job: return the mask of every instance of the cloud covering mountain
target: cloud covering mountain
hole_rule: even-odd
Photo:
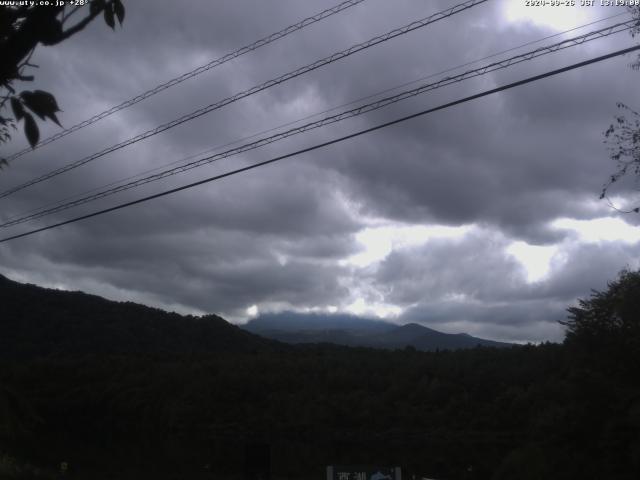
[[[628,55],[452,108],[235,177],[31,237],[0,244],[0,272],[15,279],[200,314],[214,312],[240,323],[258,313],[288,310],[349,313],[385,317],[397,323],[421,322],[445,333],[467,332],[478,337],[507,341],[559,340],[566,307],[592,288],[604,288],[622,267],[638,268],[640,255],[639,216],[620,215],[596,198],[613,167],[601,136],[617,112],[616,101],[639,106],[638,73],[628,68]],[[509,14],[510,0],[490,2],[265,91],[2,200],[0,220],[345,103],[426,76],[608,16],[624,13],[624,9],[594,7],[567,18],[562,27],[539,16],[535,23]],[[124,27],[114,33],[100,21],[57,47],[37,49],[33,62],[39,65],[33,86],[53,92],[64,111],[59,118],[67,127],[175,76],[337,3],[247,0],[232,2],[136,0],[128,3]],[[2,190],[351,45],[456,4],[451,1],[367,0],[358,6],[193,79],[19,159],[0,173]],[[371,114],[281,142],[30,224],[44,225],[279,155],[512,81],[634,44],[629,34],[622,33],[426,94]],[[490,62],[627,18],[621,16],[483,62]],[[620,205],[638,199],[631,180],[614,191]],[[24,146],[18,138],[1,149],[8,154]],[[2,230],[7,235],[27,230],[24,225]],[[55,125],[46,125],[43,136],[57,132]]]

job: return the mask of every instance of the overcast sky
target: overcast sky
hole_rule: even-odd
[[[441,331],[512,341],[560,341],[564,335],[557,321],[566,317],[566,308],[615,277],[623,267],[640,268],[640,216],[618,214],[597,196],[614,168],[602,139],[621,101],[640,108],[639,73],[627,67],[634,57],[625,56],[486,97],[265,167],[126,209],[0,245],[0,272],[12,279],[148,304],[185,313],[217,313],[236,323],[260,312],[288,310],[344,312],[381,316],[400,323],[417,322]],[[615,7],[524,7],[524,0],[491,1],[240,101],[1,200],[1,220],[393,87],[625,11]],[[100,20],[61,45],[36,50],[35,86],[54,93],[62,109],[59,120],[68,127],[159,84],[339,2],[335,0],[189,0],[183,1],[127,0],[125,24],[114,33]],[[1,191],[178,117],[389,30],[455,5],[457,0],[366,0],[361,4],[163,92],[143,102],[16,160],[0,173]],[[500,71],[427,93],[376,112],[309,133],[34,222],[2,230],[2,238],[299,149],[490,88],[635,44],[625,32]],[[496,57],[501,59],[630,18],[623,15]],[[640,200],[631,178],[611,192],[621,207]],[[1,150],[7,155],[25,146],[22,134]],[[493,58],[446,74],[456,74],[497,59]],[[43,138],[59,130],[55,125],[44,125]]]

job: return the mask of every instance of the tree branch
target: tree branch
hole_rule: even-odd
[[[105,5],[90,14],[82,20],[73,26],[63,32],[56,43],[58,43],[81,31],[97,16],[104,11]]]

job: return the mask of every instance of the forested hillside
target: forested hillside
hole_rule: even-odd
[[[222,350],[235,352],[275,348],[275,343],[244,331],[215,315],[209,315],[201,317],[184,316],[129,302],[116,302],[80,292],[69,292],[43,288],[33,285],[20,284],[0,275],[0,358],[28,358],[54,356],[147,353],[159,354],[164,353],[184,354],[213,352]]]
[[[640,385],[637,379],[640,274],[627,272],[606,291],[595,295],[570,311],[566,343],[496,349],[480,348],[450,352],[419,352],[412,348],[393,351],[323,345],[285,348],[215,349],[187,353],[155,351],[63,354],[6,358],[0,361],[0,449],[5,478],[55,478],[59,462],[67,462],[74,478],[90,479],[113,478],[242,478],[245,446],[256,441],[271,445],[273,478],[323,478],[326,464],[375,464],[403,466],[406,478],[413,474],[435,478],[522,479],[635,479],[640,466]]]

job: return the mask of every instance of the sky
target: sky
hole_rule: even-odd
[[[250,171],[98,217],[0,244],[0,273],[14,280],[67,290],[80,290],[120,301],[133,301],[183,313],[216,313],[237,324],[267,311],[342,312],[383,318],[398,323],[416,322],[441,331],[515,342],[562,341],[567,308],[614,279],[622,268],[640,269],[640,216],[619,213],[597,197],[614,168],[602,135],[618,112],[617,101],[640,108],[639,73],[628,67],[635,57],[627,55],[472,101]],[[630,18],[622,7],[526,7],[524,0],[491,1],[358,53],[108,155],[86,165],[1,199],[0,220],[181,160],[266,131],[351,102],[420,79],[427,83]],[[62,125],[68,127],[168,80],[340,2],[285,0],[184,1],[127,0],[124,24],[113,32],[101,20],[56,47],[39,47],[33,58],[35,82],[19,87],[48,90],[57,97]],[[460,3],[455,0],[367,0],[356,6],[166,90],[134,106],[21,157],[0,172],[2,191],[217,101],[386,32]],[[309,132],[154,183],[25,224],[1,229],[2,238],[101,209],[294,151],[514,81],[638,43],[624,32],[410,98],[375,112]],[[640,203],[636,181],[630,177],[611,190],[612,201],[621,208]],[[0,149],[3,156],[21,149],[27,144],[21,134]],[[60,130],[51,122],[41,125],[42,139]],[[483,58],[551,36],[546,40],[478,62]],[[566,33],[561,32],[618,14],[623,15]]]

